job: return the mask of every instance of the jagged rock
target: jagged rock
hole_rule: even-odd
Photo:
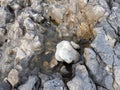
[[[70,63],[74,61],[75,62],[79,60],[80,54],[71,46],[70,42],[64,40],[64,41],[61,42],[57,44],[56,49],[55,58],[59,61],[65,61],[66,63]]]
[[[90,78],[86,69],[84,65],[77,64],[75,70],[75,76],[71,81],[67,82],[67,87],[68,85],[69,90],[96,90],[95,84],[93,82]]]
[[[8,80],[12,86],[16,86],[14,85],[18,84],[19,80],[19,73],[16,69],[12,69],[9,73],[8,76]]]
[[[43,90],[67,90],[63,81],[58,78],[54,78],[56,79],[50,80],[44,83],[44,87]]]
[[[36,82],[37,84],[38,78],[37,76],[29,76],[28,81],[24,84],[18,87],[18,90],[37,90],[35,86]]]

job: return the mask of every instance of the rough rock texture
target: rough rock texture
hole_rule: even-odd
[[[120,90],[120,0],[0,0],[0,90]]]
[[[44,87],[43,90],[67,90],[63,82],[63,81],[58,78],[54,78],[56,79],[50,80],[44,83]]]

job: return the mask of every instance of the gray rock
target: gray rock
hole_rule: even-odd
[[[67,87],[68,85],[69,90],[96,90],[95,84],[93,82],[89,77],[88,73],[84,65],[77,64],[75,70],[75,76],[71,81],[67,82]]]
[[[10,84],[6,82],[2,82],[1,84],[0,82],[0,90],[12,90],[12,88]]]
[[[120,25],[119,26],[120,20],[120,9],[118,8],[120,8],[118,3],[113,3],[112,12],[109,17],[108,20],[108,21],[111,25],[114,30],[115,28],[115,30],[118,34],[118,28]]]
[[[84,52],[85,62],[86,65],[90,71],[90,74],[94,77],[93,80],[100,85],[106,87],[108,89],[114,90],[113,89],[112,85],[113,83],[113,79],[111,73],[113,73],[109,70],[111,70],[111,67],[108,67],[107,71],[105,67],[103,64],[103,62],[99,61],[99,59],[98,58],[100,57],[97,57],[96,53],[91,49],[89,48],[85,48]]]
[[[37,84],[38,78],[37,76],[29,76],[28,81],[24,84],[18,87],[18,90],[36,90],[35,87],[36,82]]]
[[[120,58],[120,44],[118,43],[117,43],[114,49],[115,53],[117,56],[118,57]]]
[[[63,81],[58,78],[54,78],[56,79],[50,80],[44,83],[44,87],[43,90],[67,90]]]
[[[43,8],[42,7],[42,2],[41,4],[42,0],[30,0],[31,2],[31,7],[36,11],[39,13],[41,13]]]
[[[39,72],[39,77],[41,80],[41,87],[43,87],[45,82],[46,82],[52,79],[52,77],[48,75],[40,73]]]
[[[71,46],[70,42],[64,40],[64,41],[61,42],[57,44],[56,49],[55,58],[59,61],[65,61],[66,63],[70,63],[74,61],[75,62],[79,60],[80,54]]]
[[[108,90],[108,89],[98,86],[97,85],[98,90]]]
[[[9,73],[8,76],[8,80],[12,86],[16,86],[14,85],[18,84],[19,80],[19,74],[17,70],[16,69],[12,69]]]
[[[0,27],[6,26],[4,25],[7,23],[9,23],[12,18],[12,15],[10,11],[9,11],[7,7],[0,7]]]
[[[105,33],[103,29],[104,28],[96,28],[94,29],[97,33],[97,35],[95,39],[91,44],[91,45],[100,56],[103,62],[108,65],[112,66],[113,62],[113,57],[114,53],[111,46],[109,44],[105,38]]]

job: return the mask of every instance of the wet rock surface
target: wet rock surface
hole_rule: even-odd
[[[0,90],[120,90],[120,0],[0,0]]]

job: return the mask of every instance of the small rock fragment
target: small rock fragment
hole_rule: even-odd
[[[75,62],[79,60],[80,54],[71,46],[70,42],[67,41],[64,41],[60,42],[58,45],[57,43],[56,49],[57,49],[55,54],[55,58],[59,61],[65,61],[66,63],[70,63],[74,61]]]
[[[19,74],[17,70],[16,69],[12,69],[9,73],[8,76],[8,80],[12,86],[16,86],[14,85],[18,84],[19,80]]]

